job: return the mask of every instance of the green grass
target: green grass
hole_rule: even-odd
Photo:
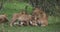
[[[33,26],[35,27],[31,26],[21,26],[23,27],[16,26],[10,27],[9,25],[9,21],[8,24],[7,23],[3,25],[0,24],[0,32],[2,31],[2,25],[5,31],[6,32],[60,32],[60,17],[49,16],[48,19],[48,21],[49,25],[45,27]],[[8,19],[11,20],[13,13],[18,13],[22,10],[19,9],[24,9],[26,5],[26,3],[20,3],[16,2],[18,3],[5,3],[4,6],[3,10],[0,11],[1,15],[2,13],[6,13],[8,15]],[[27,8],[29,14],[30,13],[32,12],[32,8],[29,4],[28,10]]]

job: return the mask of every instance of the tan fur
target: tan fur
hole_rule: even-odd
[[[30,21],[30,25],[35,26],[37,26],[37,16],[32,16],[32,20]]]
[[[16,12],[14,15],[13,13],[12,19],[10,23],[10,25],[11,27],[19,16],[18,12],[17,14]]]
[[[6,14],[2,15],[0,15],[0,23],[3,23],[8,21]]]
[[[31,15],[26,14],[24,11],[13,15],[12,20],[10,24],[11,27],[17,19],[19,21],[23,24],[19,24],[22,25],[26,23],[28,25],[29,25],[28,21],[29,22],[31,18]]]
[[[35,10],[34,10],[32,15],[36,18],[37,19],[37,23],[40,24],[42,25],[40,26],[44,26],[48,25],[48,18],[45,12],[44,12],[40,9],[39,8],[35,8]],[[36,16],[37,17],[35,17],[35,16]]]
[[[42,27],[43,26],[47,26],[48,24],[48,18],[46,14],[44,13],[43,12],[42,16],[39,17],[38,21],[40,21]]]
[[[13,14],[12,20],[11,21],[10,26],[12,26],[16,20],[18,20],[20,24],[21,21],[21,24],[19,25],[27,24],[25,25],[29,25],[29,23],[34,26],[38,26],[36,25],[41,24],[41,26],[47,26],[48,24],[48,18],[45,12],[44,12],[40,9],[39,8],[35,8],[35,9],[32,14],[32,16],[28,14],[27,15],[25,11],[18,13]]]
[[[22,15],[17,19],[24,22],[28,25],[29,25],[29,20],[30,22],[31,16],[29,15],[24,14]]]

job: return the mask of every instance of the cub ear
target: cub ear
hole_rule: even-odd
[[[0,14],[6,16],[8,15],[5,13]]]
[[[6,17],[7,17],[7,14],[2,14]]]

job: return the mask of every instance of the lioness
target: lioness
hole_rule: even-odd
[[[23,12],[17,13],[13,15],[12,22],[10,24],[11,27],[14,23],[14,21],[15,23],[17,19],[19,21],[19,25],[29,25],[29,22],[31,18],[31,15],[26,14],[26,12],[24,10]]]

